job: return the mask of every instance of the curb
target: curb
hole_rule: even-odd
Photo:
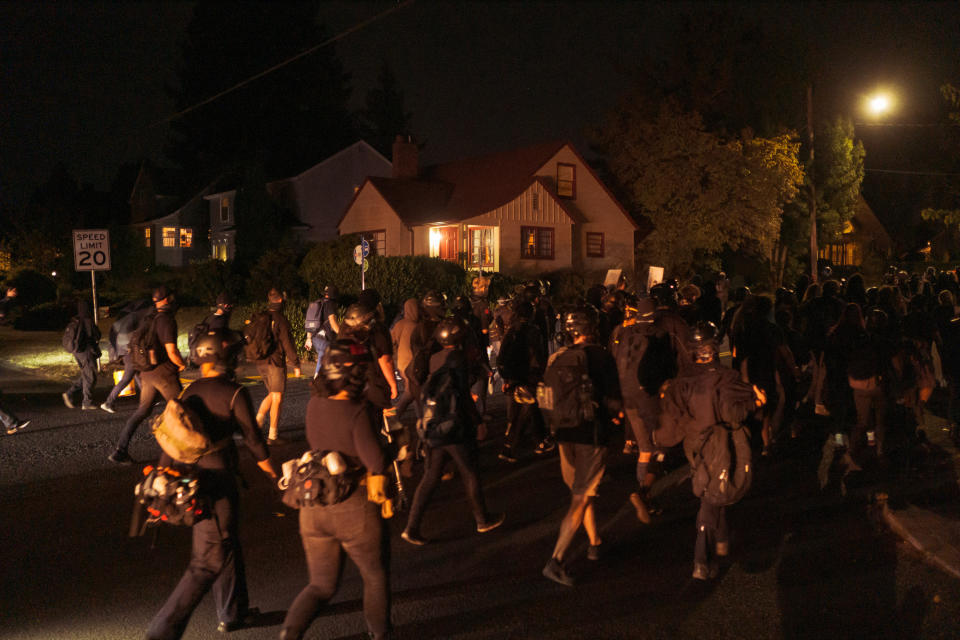
[[[931,543],[920,539],[917,535],[911,532],[909,527],[902,520],[902,514],[912,511],[916,517],[944,520],[941,516],[914,506],[909,507],[905,510],[895,511],[890,508],[885,497],[881,500],[877,500],[882,504],[881,514],[884,521],[891,530],[918,551],[927,562],[937,567],[956,578],[960,578],[960,553],[955,548],[949,547],[950,555],[954,556],[953,561],[947,560],[937,553],[945,544],[936,549],[931,549]]]

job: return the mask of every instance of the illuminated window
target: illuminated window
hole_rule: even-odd
[[[470,227],[469,232],[469,245],[470,265],[474,267],[485,268],[494,268],[494,253],[495,247],[493,227]]]
[[[604,257],[604,234],[601,232],[586,232],[586,253],[588,257]]]
[[[166,248],[177,246],[177,231],[176,227],[162,227],[162,246]]]
[[[574,164],[561,163],[557,163],[557,192],[558,196],[566,198],[576,198],[576,168]]]
[[[220,221],[226,223],[229,219],[229,215],[230,199],[226,197],[222,197],[220,201]]]
[[[188,248],[192,247],[192,228],[181,228],[179,236],[180,247],[184,248]]]
[[[543,227],[521,227],[521,257],[531,259],[554,259],[554,229]]]
[[[151,227],[145,227],[144,230],[144,236],[145,246],[149,248],[152,246],[152,231]]]
[[[377,255],[382,256],[386,255],[385,234],[385,230],[376,230],[372,231],[366,231],[359,234],[362,238],[367,240],[370,246],[370,255]]]
[[[227,246],[226,240],[215,243],[212,247],[212,258],[223,261],[227,261],[228,257]]]

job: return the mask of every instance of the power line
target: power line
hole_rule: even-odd
[[[314,46],[295,55],[220,92],[152,124],[147,128],[150,128],[168,123],[180,117],[212,102],[310,54],[322,48],[338,41],[355,32],[360,30],[392,13],[412,4],[415,0],[405,0],[405,1],[357,24],[350,28]]]
[[[940,172],[918,171],[898,170],[874,169],[864,168],[865,173],[866,172],[894,174],[913,175],[938,176],[944,176],[951,177],[960,176],[960,173],[952,172]]]
[[[881,122],[855,122],[853,126],[860,127],[894,127],[917,128],[946,127],[953,127],[960,126],[960,122],[921,123],[903,123]]]

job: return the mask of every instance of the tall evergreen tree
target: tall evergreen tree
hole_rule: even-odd
[[[360,114],[363,136],[370,144],[387,158],[391,158],[393,142],[398,134],[408,134],[411,120],[411,113],[405,110],[404,93],[398,88],[396,78],[388,62],[384,59],[378,78],[378,84],[369,90],[366,96],[365,107]]]
[[[330,44],[217,99],[172,120],[172,133],[165,154],[189,176],[188,189],[196,189],[236,163],[260,162],[270,178],[293,175],[357,140],[357,128],[347,105],[351,94],[349,79]],[[327,36],[317,20],[317,2],[201,3],[197,3],[185,37],[175,85],[168,87],[179,112],[189,108],[324,41]]]

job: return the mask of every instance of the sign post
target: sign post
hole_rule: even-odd
[[[107,271],[111,269],[109,231],[104,229],[95,229],[91,230],[72,230],[75,271],[89,271],[91,275],[93,317],[94,323],[98,323],[98,305],[95,273],[99,271]]]

